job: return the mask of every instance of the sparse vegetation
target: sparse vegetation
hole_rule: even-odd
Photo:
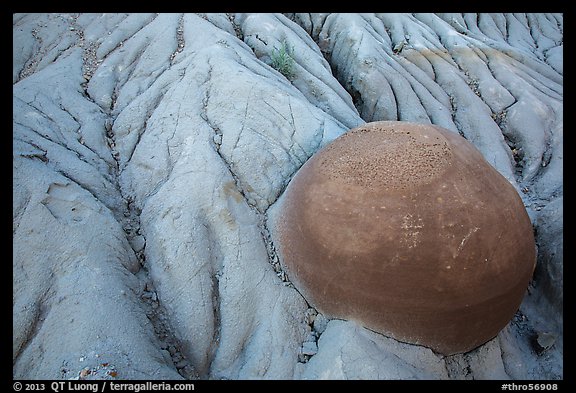
[[[288,79],[290,80],[295,75],[294,70],[295,61],[292,56],[293,52],[293,47],[290,47],[286,41],[283,41],[281,45],[280,49],[274,48],[271,53],[271,58],[272,62],[271,66],[278,71]]]

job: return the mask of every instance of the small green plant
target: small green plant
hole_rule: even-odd
[[[271,53],[271,58],[272,62],[271,66],[282,74],[288,79],[291,79],[294,75],[294,68],[295,62],[292,56],[293,52],[293,48],[289,47],[286,41],[283,41],[281,45],[280,49],[274,48]]]

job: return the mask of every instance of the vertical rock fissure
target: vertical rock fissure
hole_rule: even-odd
[[[174,60],[177,55],[183,51],[185,46],[184,34],[184,16],[180,15],[178,22],[177,28],[176,29],[177,47],[175,51],[171,54],[170,59],[170,65],[173,65]]]
[[[24,65],[22,69],[19,73],[17,82],[27,77],[35,72],[37,68],[38,64],[38,59],[42,59],[41,58],[44,52],[45,51],[41,51],[36,54],[31,56]],[[39,48],[42,48],[42,44],[43,40],[38,34],[38,29],[32,29],[31,34],[35,40]]]
[[[113,156],[117,163],[116,186],[125,202],[125,206],[119,221],[121,223],[127,239],[140,265],[140,271],[136,274],[144,285],[140,295],[141,304],[143,304],[147,316],[159,341],[160,349],[164,352],[165,358],[169,358],[179,374],[186,379],[198,379],[198,374],[185,354],[182,344],[178,338],[170,322],[169,314],[158,295],[146,258],[146,239],[141,230],[140,208],[132,196],[127,196],[119,182],[121,171],[118,153],[115,149],[115,136],[110,125],[107,135],[110,141],[110,145],[113,150]]]
[[[206,80],[202,85],[207,85],[204,96],[200,116],[213,131],[214,133],[212,143],[213,141],[214,149],[219,156],[233,178],[237,190],[242,196],[249,207],[258,214],[261,214],[260,208],[256,204],[253,198],[249,198],[247,194],[246,189],[238,175],[234,171],[231,162],[221,153],[222,135],[222,131],[211,120],[208,115],[207,109],[208,107],[211,93],[210,91],[211,87],[210,83],[213,67],[210,63],[210,66]],[[254,190],[252,192],[258,196],[263,197]]]
[[[166,310],[158,295],[146,261],[146,239],[141,230],[141,223],[140,218],[141,210],[132,196],[126,196],[119,182],[120,173],[119,164],[119,155],[115,148],[115,138],[112,127],[108,127],[107,136],[116,162],[116,186],[120,193],[125,205],[119,219],[128,241],[140,265],[140,271],[136,274],[143,284],[139,296],[141,303],[144,307],[146,315],[159,342],[160,348],[171,362],[180,375],[186,379],[197,379],[198,375],[185,355],[182,344],[175,334]]]
[[[218,251],[221,247],[218,241],[216,234],[208,223],[203,223],[207,235],[210,253],[209,259],[212,263],[212,269],[211,273],[212,285],[211,300],[212,304],[213,322],[213,329],[211,341],[207,351],[207,366],[204,375],[199,376],[203,379],[209,379],[212,372],[212,367],[217,355],[221,337],[222,315],[222,310],[220,280],[223,273],[224,265],[224,260]]]
[[[312,305],[308,301],[292,283],[283,268],[273,239],[268,226],[268,211],[262,213],[258,213],[260,234],[266,247],[268,262],[272,267],[277,277],[282,281],[283,285],[293,289],[301,295],[308,307],[304,316],[304,322],[310,327],[309,334],[300,345],[301,345],[298,355],[298,362],[302,363],[306,363],[317,353],[318,347],[318,341],[323,331],[317,329],[314,323],[315,319],[319,314],[318,310]]]
[[[458,132],[463,138],[467,139],[458,120],[457,119],[456,113],[458,109],[458,105],[457,107],[456,102],[455,96],[451,93],[447,92],[448,98],[449,96],[450,108],[450,114],[453,122]]]
[[[118,114],[112,114],[116,103],[117,87],[115,87],[110,107],[107,111],[103,110],[106,116],[104,126],[106,143],[116,164],[111,167],[111,176],[114,187],[118,192],[124,205],[111,211],[122,228],[140,266],[140,270],[136,275],[142,283],[142,287],[138,294],[140,302],[144,309],[147,317],[159,342],[160,348],[164,353],[166,359],[170,359],[175,369],[186,379],[197,379],[198,377],[190,362],[186,358],[182,349],[182,345],[176,336],[168,318],[166,310],[156,292],[146,261],[146,239],[141,230],[140,214],[141,210],[132,196],[128,195],[123,189],[120,182],[120,177],[123,169],[120,165],[121,161],[120,153],[116,147],[117,143],[114,128],[114,123]],[[97,47],[90,43],[85,48],[83,73],[85,81],[82,85],[86,98],[93,102],[87,91],[87,84],[101,61],[94,60]],[[78,36],[83,37],[81,30]],[[84,46],[83,38],[80,45]]]
[[[231,23],[236,35],[236,36],[239,40],[244,41],[244,34],[241,27],[235,20],[235,14],[233,13],[227,13],[226,15]]]
[[[278,278],[287,286],[294,288],[288,277],[284,271],[280,263],[279,257],[267,224],[268,220],[267,212],[259,215],[259,227],[262,238],[265,245],[268,257],[268,261],[272,267]]]

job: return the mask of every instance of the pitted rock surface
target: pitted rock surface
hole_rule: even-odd
[[[354,139],[348,143],[344,142],[327,146],[320,164],[320,172],[325,176],[349,184],[357,185],[367,189],[409,190],[421,184],[425,184],[442,175],[448,166],[452,164],[452,156],[446,139],[439,133],[431,135],[425,132],[419,132],[420,127],[426,129],[425,125],[414,124],[400,128],[391,123],[379,122],[366,124],[343,135],[339,140]],[[338,149],[337,153],[329,154],[334,149]]]

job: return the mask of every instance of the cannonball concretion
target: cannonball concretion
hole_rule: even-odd
[[[313,155],[295,175],[287,187],[277,223],[278,249],[282,265],[288,277],[307,301],[328,317],[353,320],[370,329],[404,342],[426,346],[443,355],[467,352],[492,339],[511,319],[519,307],[535,268],[536,252],[532,226],[521,199],[513,186],[483,158],[473,145],[459,135],[437,126],[400,122],[381,121],[365,124],[342,135]]]

